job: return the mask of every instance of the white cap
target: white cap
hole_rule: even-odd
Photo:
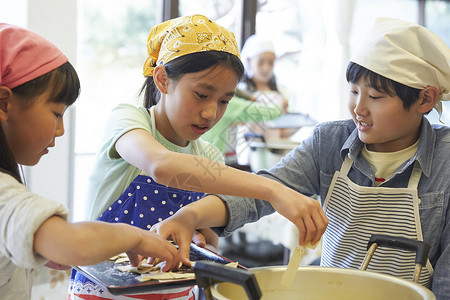
[[[436,87],[440,94],[435,107],[440,116],[442,112],[442,106],[441,101],[450,100],[450,49],[438,36],[429,30],[419,25],[401,20],[389,18],[378,18],[372,30],[368,35],[368,39],[350,60],[380,75],[410,87],[421,89],[431,86]]]
[[[268,39],[261,35],[256,35],[256,34],[247,38],[241,52],[241,56],[243,59],[252,58],[262,53],[267,52],[271,52],[275,54],[275,51],[274,46],[272,41]]]

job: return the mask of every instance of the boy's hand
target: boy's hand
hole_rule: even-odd
[[[305,196],[285,186],[282,189],[277,191],[270,202],[275,210],[276,210],[296,225],[299,231],[299,244],[302,245],[310,244],[314,245],[318,242],[325,231],[328,224],[328,219],[320,205],[320,202],[315,199]]]

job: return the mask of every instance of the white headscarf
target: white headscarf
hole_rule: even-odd
[[[261,35],[255,34],[249,37],[248,37],[245,43],[241,52],[241,59],[248,77],[252,78],[252,71],[249,65],[248,60],[253,58],[263,53],[268,52],[275,53],[274,45],[272,41],[268,39]]]
[[[407,86],[419,89],[423,89],[429,86],[436,87],[440,93],[435,108],[441,117],[442,111],[442,101],[450,100],[450,49],[438,36],[429,30],[419,25],[401,20],[389,18],[378,18],[372,30],[368,35],[369,39],[365,42],[350,60],[378,74]]]

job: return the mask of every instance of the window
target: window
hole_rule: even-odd
[[[425,25],[431,30],[441,37],[446,44],[450,47],[450,5],[450,1],[426,1],[425,6]],[[450,101],[442,101],[443,107],[443,113],[439,122],[439,117],[437,112],[433,109],[427,116],[431,123],[439,124],[441,120],[446,126],[450,126]]]
[[[278,59],[275,65],[275,73],[277,77],[277,82],[287,90],[289,98],[289,110],[293,112],[300,112],[308,114],[318,121],[325,121],[349,117],[346,102],[346,91],[345,70],[352,52],[360,39],[371,27],[376,17],[394,17],[414,22],[418,22],[419,10],[418,1],[404,0],[383,0],[379,1],[363,0],[352,1],[264,0],[259,0],[258,9],[256,17],[256,33],[272,37],[278,54]]]
[[[237,39],[237,33],[241,31],[239,27],[240,25],[239,19],[240,13],[240,1],[234,0],[218,1],[220,0],[200,0],[196,1],[184,0],[179,0],[179,16],[185,16],[195,14],[201,14],[215,21],[220,25],[235,33]]]
[[[142,73],[142,67],[147,56],[146,43],[150,28],[157,23],[157,0],[133,0],[128,1],[108,0],[108,9],[105,9],[105,2],[100,0],[79,0],[79,48],[77,69],[81,80],[81,97],[76,103],[75,156],[75,174],[74,191],[73,220],[79,220],[84,218],[85,208],[86,188],[97,149],[101,140],[107,118],[112,108],[118,104],[125,102],[138,104],[137,99],[138,92],[144,81]]]
[[[442,37],[446,43],[450,44],[450,1],[426,1],[422,12],[419,1],[407,0],[366,0],[344,1],[337,0],[323,1],[295,0],[255,0],[257,4],[255,31],[273,38],[278,56],[275,68],[278,83],[288,91],[290,111],[306,113],[319,121],[347,118],[345,70],[349,59],[362,36],[370,29],[376,17],[393,17],[419,23],[422,15],[425,25]],[[160,0],[109,0],[107,10],[103,0],[79,0],[79,51],[77,67],[82,83],[82,94],[76,105],[75,168],[75,186],[73,211],[75,220],[83,218],[85,190],[106,119],[114,106],[122,102],[137,103],[137,93],[143,83],[142,66],[146,58],[146,41],[150,28],[157,23]],[[178,12],[180,16],[192,14],[204,14],[237,34],[249,30],[241,30],[241,26],[248,26],[249,20],[242,21],[242,0],[201,0],[197,1],[179,0]],[[450,125],[450,103],[444,103],[444,115],[441,120]],[[434,110],[428,118],[434,123],[439,122]]]
[[[239,1],[234,0],[219,1],[201,0],[193,1],[185,0],[179,0],[179,16],[185,16],[193,14],[202,14],[209,18],[218,22],[221,18],[235,19],[237,12],[235,9],[239,2]],[[232,20],[227,23],[231,24]],[[226,26],[225,24],[221,24],[222,26]]]

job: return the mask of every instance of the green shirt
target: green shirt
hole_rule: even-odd
[[[116,141],[124,134],[129,131],[136,129],[142,129],[147,131],[152,135],[151,117],[147,109],[143,107],[139,107],[129,104],[121,104],[113,109],[107,125],[106,134],[98,152],[94,168],[89,180],[88,190],[87,207],[88,211],[86,215],[92,220],[96,219],[110,206],[119,198],[136,176],[142,173],[141,170],[125,161],[117,152],[115,146]],[[181,147],[172,143],[166,139],[156,130],[156,134],[155,139],[170,151],[188,154],[196,154],[193,143],[196,143],[200,156],[214,161],[223,164],[224,160],[218,149],[209,143],[199,139],[195,141],[191,141],[186,147]]]
[[[202,139],[209,142],[217,147],[221,152],[224,155],[227,149],[235,149],[235,144],[232,143],[237,138],[229,136],[229,132],[232,127],[240,123],[255,122],[259,122],[271,120],[281,116],[283,113],[282,109],[275,105],[249,101],[238,97],[234,97],[229,103],[225,113],[220,121],[212,128],[202,136]]]

